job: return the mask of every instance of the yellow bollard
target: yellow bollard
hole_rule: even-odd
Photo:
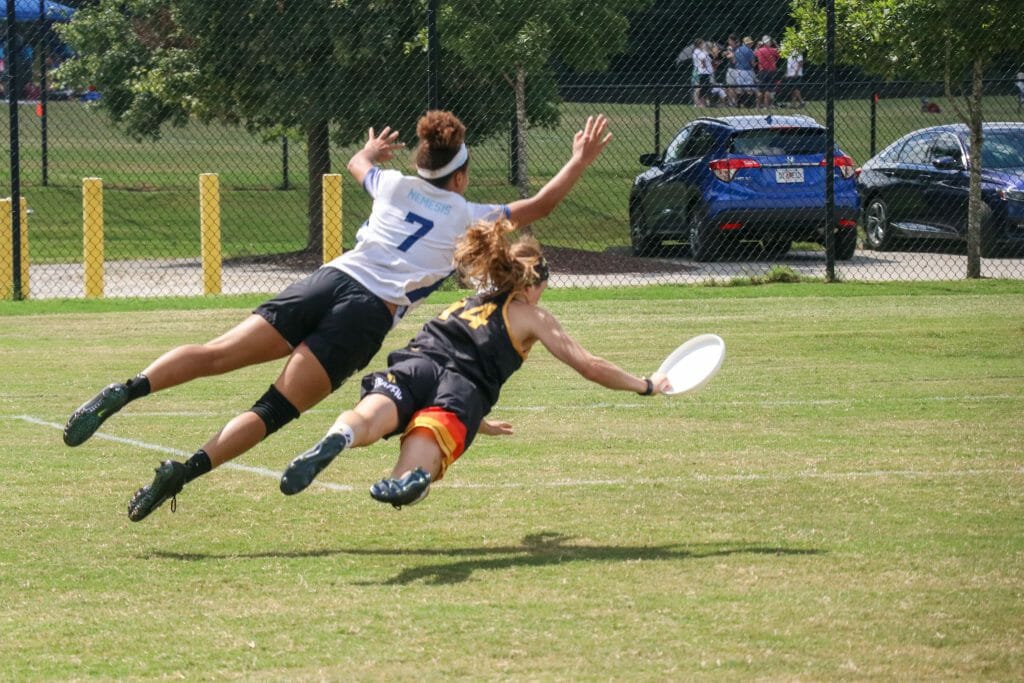
[[[24,300],[30,298],[29,239],[28,205],[25,197],[20,197],[20,230],[21,282],[21,295]]]
[[[219,175],[210,173],[200,175],[199,181],[200,197],[200,215],[201,251],[203,290],[205,295],[220,294],[222,286],[222,261],[220,207]]]
[[[84,273],[84,290],[86,298],[99,298],[104,296],[104,234],[103,191],[102,178],[84,178],[82,182],[83,212],[83,251]]]
[[[323,174],[322,208],[323,226],[322,250],[323,262],[326,263],[341,255],[342,251],[343,211],[342,176],[338,174]]]
[[[13,255],[11,247],[13,238],[13,217],[11,209],[13,203],[10,197],[0,199],[0,299],[7,300],[13,298]]]

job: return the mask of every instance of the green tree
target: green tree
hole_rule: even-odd
[[[369,3],[315,0],[300,3],[274,0],[101,0],[97,6],[82,8],[61,32],[79,55],[62,66],[57,75],[67,84],[93,84],[103,92],[102,107],[135,138],[159,138],[163,124],[180,125],[191,119],[241,124],[254,133],[295,129],[305,136],[310,183],[308,201],[308,248],[317,248],[322,235],[321,185],[317,180],[331,169],[329,146],[332,125],[336,141],[344,143],[360,138],[368,125],[404,125],[424,110],[422,57],[407,47],[423,21],[412,5],[398,0]]]
[[[594,72],[606,69],[611,58],[627,49],[629,15],[646,8],[651,0],[448,0],[442,5],[438,25],[443,49],[477,79],[505,86],[511,97],[519,143],[515,176],[520,196],[529,195],[528,178],[527,132],[530,125],[556,124],[558,118],[555,67],[560,64],[579,72]]]
[[[1024,14],[1019,0],[979,0],[969,3],[958,0],[835,0],[836,58],[842,62],[861,66],[869,72],[886,78],[905,77],[944,81],[945,96],[953,109],[970,130],[972,163],[970,171],[968,227],[968,278],[979,278],[981,273],[981,241],[984,206],[981,197],[981,166],[984,76],[987,67],[1002,55],[1019,48],[1024,29]],[[801,49],[810,61],[825,62],[826,13],[821,0],[790,0],[795,26],[786,30],[785,43],[791,49]]]
[[[348,143],[361,139],[368,126],[390,125],[407,132],[426,107],[426,0],[307,0],[303,2],[272,0],[101,0],[94,6],[81,8],[61,32],[79,56],[63,65],[57,75],[68,85],[96,85],[104,94],[101,105],[131,136],[157,138],[163,125],[180,125],[191,119],[237,123],[258,134],[295,129],[305,136],[310,183],[308,202],[308,248],[317,249],[322,235],[320,176],[331,169],[329,142]],[[452,0],[441,7],[439,26],[443,53],[441,90],[445,107],[455,110],[468,126],[472,143],[509,128],[511,111],[516,111],[521,123],[552,124],[558,120],[554,58],[580,69],[604,68],[609,56],[625,46],[627,23],[622,9],[643,6],[647,0],[555,0],[522,2],[471,0]],[[528,104],[525,81],[531,78]]]

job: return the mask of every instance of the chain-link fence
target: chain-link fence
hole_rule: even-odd
[[[466,123],[472,161],[469,199],[503,203],[537,191],[569,158],[573,134],[591,113],[607,114],[615,139],[556,211],[531,227],[547,250],[556,286],[618,285],[803,276],[847,280],[935,280],[977,277],[1024,278],[1024,27],[1017,3],[907,2],[897,18],[884,14],[893,3],[813,0],[686,3],[650,0],[437,0],[368,3],[339,0],[84,0],[58,5],[47,0],[5,1],[4,92],[18,94],[0,133],[11,144],[2,179],[24,208],[0,207],[0,294],[5,297],[139,296],[277,291],[354,242],[371,202],[343,168],[371,128],[395,127],[412,148],[417,117],[428,108],[450,108]],[[412,160],[401,154],[391,165],[412,174]]]

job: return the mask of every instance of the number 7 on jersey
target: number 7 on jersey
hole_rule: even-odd
[[[434,222],[430,220],[412,212],[408,212],[404,220],[408,223],[420,226],[415,232],[410,235],[397,247],[399,251],[404,252],[408,251],[416,242],[432,230],[434,226]]]

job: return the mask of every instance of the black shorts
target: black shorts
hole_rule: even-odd
[[[294,348],[305,342],[329,376],[332,388],[336,390],[345,380],[357,371],[367,366],[379,349],[392,326],[393,318],[384,301],[343,272],[333,267],[322,267],[307,277],[289,286],[274,298],[258,306],[253,312],[267,320]]]
[[[701,96],[705,97],[711,94],[712,76],[708,74],[698,74],[698,89]]]
[[[441,424],[442,438],[450,440],[450,448],[441,447],[447,456],[445,466],[456,459],[473,441],[483,418],[491,410],[487,398],[472,381],[457,373],[449,370],[425,355],[402,350],[389,354],[387,370],[366,375],[362,380],[361,398],[371,393],[385,395],[394,402],[398,411],[398,427],[390,436],[403,433],[411,426],[420,426],[415,422],[421,414],[434,408],[454,416],[460,424],[452,425],[443,416],[433,421]]]
[[[756,73],[756,80],[759,92],[770,92],[775,86],[776,70],[763,70]]]

